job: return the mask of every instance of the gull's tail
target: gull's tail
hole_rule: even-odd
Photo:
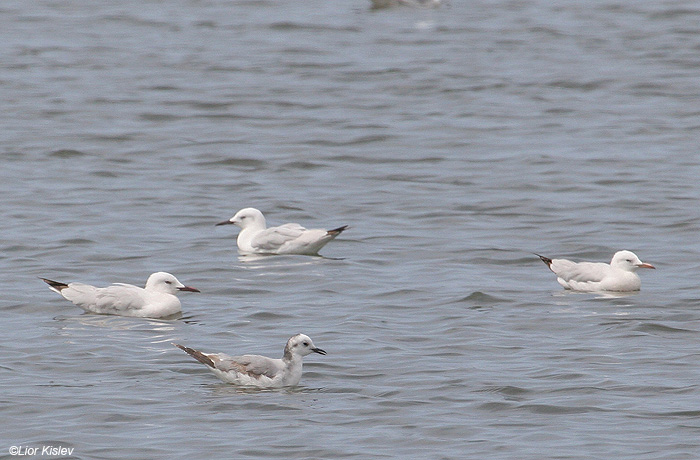
[[[42,280],[48,284],[50,289],[60,294],[62,290],[68,288],[68,284],[51,280],[50,279],[40,278]]]
[[[201,363],[206,365],[212,368],[216,368],[214,362],[205,354],[199,351],[176,343],[171,343],[175,346],[179,348],[187,353]]]

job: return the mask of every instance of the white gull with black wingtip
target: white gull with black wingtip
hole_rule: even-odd
[[[609,265],[605,263],[581,262],[577,263],[566,259],[552,259],[536,254],[549,267],[552,272],[556,274],[558,283],[566,289],[581,291],[616,291],[620,292],[631,291],[638,291],[641,286],[641,281],[635,270],[639,268],[655,269],[653,265],[642,262],[632,251],[624,250],[615,253]]]
[[[101,288],[81,283],[64,283],[42,278],[48,285],[50,289],[60,294],[65,298],[86,311],[94,313],[136,317],[161,318],[175,315],[181,311],[181,304],[176,294],[181,291],[199,292],[199,290],[182,284],[174,275],[164,272],[157,272],[150,275],[144,288],[129,284],[117,283]]]
[[[279,359],[256,355],[231,356],[221,353],[206,353],[178,344],[172,344],[181,349],[206,366],[222,381],[238,385],[268,388],[278,388],[299,385],[302,373],[302,358],[312,353],[327,354],[324,350],[317,348],[309,337],[303,334],[297,334],[290,338],[285,347],[283,357]]]
[[[233,224],[241,228],[237,238],[237,244],[240,254],[288,254],[317,255],[319,250],[329,242],[334,239],[347,228],[347,225],[330,230],[318,229],[307,229],[297,223],[288,223],[280,226],[267,228],[265,216],[256,208],[243,208],[228,220],[215,224],[220,225]]]

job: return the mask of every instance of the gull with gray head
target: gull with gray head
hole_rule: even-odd
[[[616,291],[620,292],[631,291],[638,291],[641,286],[641,281],[635,270],[639,268],[655,269],[653,265],[643,262],[631,251],[623,250],[615,253],[610,264],[603,263],[581,262],[577,263],[566,259],[552,259],[536,254],[550,269],[555,274],[560,285],[567,289],[578,291]]]
[[[243,254],[288,254],[317,255],[319,250],[330,241],[334,239],[347,228],[347,225],[330,230],[318,229],[307,229],[296,223],[289,223],[276,227],[267,228],[265,218],[260,210],[253,208],[243,208],[228,220],[215,224],[220,225],[234,224],[241,228],[237,238],[238,251]]]
[[[298,385],[301,378],[302,372],[302,358],[314,352],[325,356],[325,351],[316,347],[310,338],[302,333],[290,337],[285,347],[283,357],[279,359],[256,355],[231,356],[221,353],[206,353],[178,344],[172,344],[187,353],[195,359],[209,368],[218,378],[227,383],[245,386],[252,386],[264,388],[278,388]]]
[[[73,282],[68,284],[47,279],[40,278],[48,284],[50,289],[58,293],[71,302],[89,312],[103,314],[137,317],[160,318],[174,315],[181,311],[181,304],[176,295],[180,291],[200,292],[199,290],[184,285],[172,274],[164,272],[156,272],[149,276],[144,289],[130,284],[117,283],[101,288],[86,284]]]

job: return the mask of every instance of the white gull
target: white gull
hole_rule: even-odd
[[[171,316],[181,311],[181,303],[175,294],[180,291],[200,292],[197,289],[183,285],[174,275],[164,272],[157,272],[150,275],[144,289],[130,284],[117,283],[101,288],[86,284],[73,282],[68,284],[47,279],[40,278],[48,284],[50,289],[58,293],[71,302],[89,312],[124,316],[156,318]]]
[[[557,276],[557,280],[563,288],[579,291],[636,291],[640,289],[641,283],[639,276],[635,273],[638,268],[646,268],[655,269],[653,265],[643,262],[631,251],[623,250],[615,253],[610,264],[602,263],[582,262],[578,263],[565,259],[552,259],[536,254]]]
[[[260,210],[253,208],[243,208],[228,220],[215,224],[219,225],[234,224],[241,228],[237,238],[239,252],[245,254],[292,254],[317,255],[319,250],[326,244],[335,238],[346,229],[347,225],[330,230],[318,229],[307,229],[296,223],[289,223],[276,227],[267,228],[265,218]]]
[[[209,354],[182,345],[173,343],[173,345],[181,349],[206,366],[220,379],[225,382],[239,385],[269,388],[277,388],[297,385],[301,379],[302,371],[302,358],[313,352],[325,355],[325,351],[316,347],[308,336],[303,334],[298,334],[291,337],[286,344],[283,357],[278,359],[257,355],[229,356],[223,353]]]

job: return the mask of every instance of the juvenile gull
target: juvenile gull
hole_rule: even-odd
[[[174,343],[173,345],[181,349],[206,366],[220,379],[225,382],[240,385],[270,388],[277,388],[297,385],[301,379],[302,369],[302,358],[313,352],[325,355],[325,351],[315,346],[310,338],[303,334],[298,334],[291,337],[286,344],[283,357],[278,359],[257,355],[229,356],[222,353],[212,354],[206,353]]]
[[[125,316],[138,317],[159,318],[173,315],[181,311],[181,304],[175,293],[180,291],[200,292],[197,289],[183,285],[176,277],[169,273],[163,272],[157,272],[150,275],[144,288],[122,283],[118,283],[102,288],[80,283],[64,283],[42,278],[49,286],[49,288],[88,312]]]
[[[579,291],[636,291],[640,289],[641,283],[639,276],[635,273],[638,268],[646,268],[655,269],[653,265],[643,262],[631,251],[623,250],[615,253],[610,264],[602,263],[582,262],[578,263],[565,259],[552,259],[536,254],[557,276],[557,280],[563,288]]]
[[[237,238],[237,244],[240,253],[268,254],[293,254],[316,255],[323,246],[335,238],[346,229],[347,225],[330,230],[318,229],[307,229],[296,223],[289,223],[276,227],[267,228],[265,218],[260,210],[253,208],[244,208],[236,213],[233,217],[216,225],[234,224],[241,228]]]

